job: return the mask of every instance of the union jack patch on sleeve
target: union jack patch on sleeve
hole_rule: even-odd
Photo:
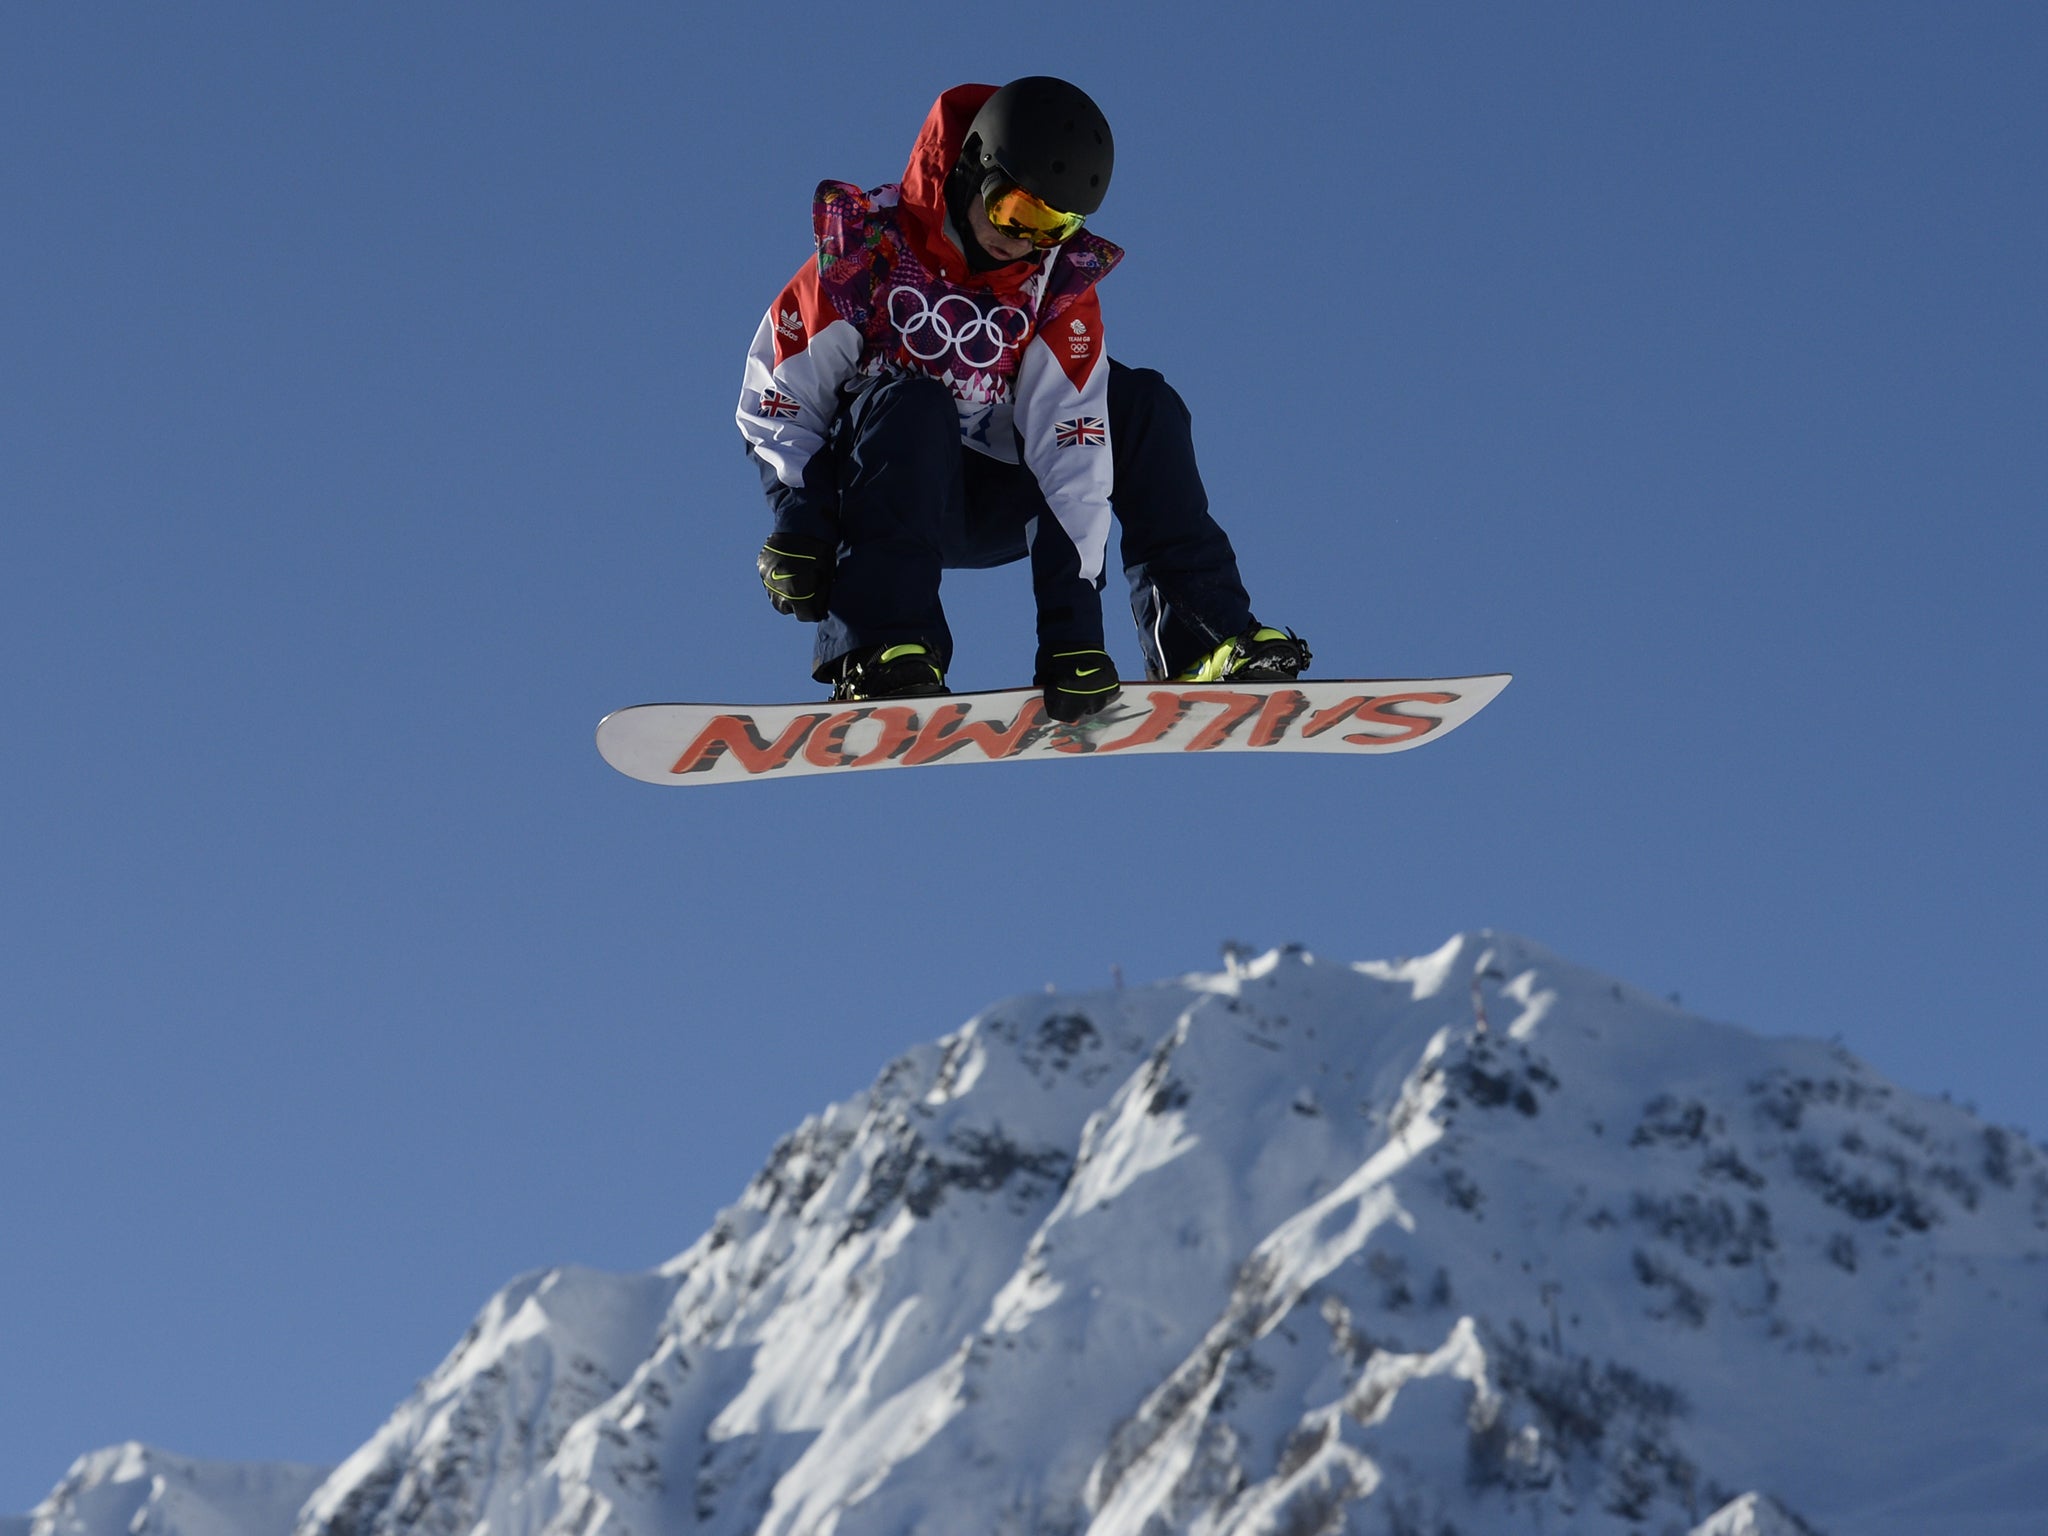
[[[1060,448],[1083,446],[1102,446],[1106,441],[1107,434],[1103,417],[1084,416],[1055,424],[1056,446]]]
[[[758,409],[759,416],[771,418],[794,418],[800,413],[800,406],[797,400],[772,388],[762,392]]]

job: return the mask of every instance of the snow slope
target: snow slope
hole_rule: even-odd
[[[379,1432],[289,1515],[220,1526],[216,1536],[751,1532],[812,1536],[1218,1536],[1500,1532],[2040,1536],[2048,1524],[2048,1234],[2048,1158],[2024,1139],[1888,1085],[1838,1048],[1766,1038],[1697,1018],[1511,937],[1479,934],[1420,959],[1345,967],[1291,949],[1152,988],[1014,998],[890,1066],[872,1088],[798,1128],[706,1236],[658,1272],[622,1277],[566,1268],[516,1280]],[[99,1536],[115,1525],[75,1520],[63,1532]],[[32,1536],[58,1536],[45,1504]]]
[[[290,1529],[299,1508],[328,1475],[327,1469],[271,1464],[234,1464],[194,1461],[130,1442],[79,1458],[49,1497],[5,1536],[210,1536],[271,1536]]]

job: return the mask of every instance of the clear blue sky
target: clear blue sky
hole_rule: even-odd
[[[1901,1081],[2048,1133],[2040,1002],[2048,451],[2048,9],[2023,5],[1030,6],[994,35],[988,7],[16,5],[0,28],[0,1510],[26,1508],[87,1448],[134,1436],[195,1456],[333,1461],[356,1447],[512,1273],[562,1260],[637,1269],[689,1243],[797,1120],[1004,993],[1206,968],[1225,936],[1370,959],[1492,925],[1759,1031],[1836,1035]],[[611,774],[590,744],[600,714],[643,699],[808,697],[806,631],[769,611],[750,568],[764,516],[729,416],[756,318],[807,250],[811,185],[894,180],[929,100],[948,84],[1062,73],[1094,92],[1118,131],[1117,185],[1096,224],[1132,254],[1103,290],[1112,351],[1166,371],[1194,407],[1204,468],[1264,616],[1302,629],[1324,675],[1519,674],[1489,714],[1438,748],[1383,761],[1128,761],[665,792]],[[963,687],[1021,682],[1031,659],[1024,575],[1013,568],[949,582]]]

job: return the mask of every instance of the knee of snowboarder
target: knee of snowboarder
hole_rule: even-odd
[[[1150,368],[1138,368],[1113,362],[1110,380],[1111,392],[1112,430],[1115,431],[1115,419],[1142,420],[1162,411],[1171,412],[1185,421],[1191,416],[1184,401],[1160,371]]]
[[[960,429],[958,410],[952,390],[944,382],[928,376],[902,375],[877,386],[873,409],[890,417],[890,429],[949,443],[958,440]]]

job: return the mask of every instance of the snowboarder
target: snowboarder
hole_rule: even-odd
[[[1036,684],[1055,720],[1078,721],[1106,707],[1119,693],[1116,666],[1105,650],[1100,598],[1113,513],[1149,677],[1191,681],[1293,679],[1311,659],[1299,637],[1254,619],[1228,538],[1209,513],[1184,402],[1159,373],[1109,359],[1095,287],[1124,253],[1082,226],[1108,191],[1113,151],[1109,125],[1088,95],[1061,79],[1029,76],[999,88],[966,84],[944,92],[930,110],[901,182],[865,192],[845,182],[822,182],[812,205],[816,250],[761,321],[747,361],[737,417],[774,514],[757,566],[775,609],[817,624],[812,674],[841,700],[944,694],[952,642],[938,594],[942,571],[1029,559],[1037,608]]]

